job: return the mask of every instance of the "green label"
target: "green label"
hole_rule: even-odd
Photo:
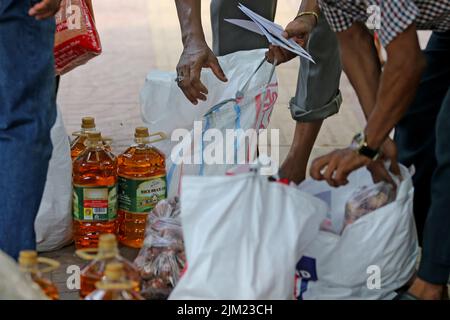
[[[167,197],[166,184],[166,177],[162,176],[144,179],[133,179],[133,178],[118,176],[119,192],[119,209],[125,211],[133,213],[149,213],[159,201],[164,199]]]
[[[87,187],[74,185],[73,190],[73,216],[75,220],[88,221],[110,221],[117,218],[117,185],[106,187]]]

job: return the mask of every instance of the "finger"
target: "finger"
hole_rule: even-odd
[[[207,88],[206,88],[200,80],[201,74],[201,65],[197,64],[196,63],[191,70],[190,75],[190,82],[191,86],[195,91],[195,95],[196,97],[205,96],[202,94],[207,94],[208,92]]]
[[[276,47],[272,45],[269,45],[269,49],[266,53],[266,58],[268,61],[268,62],[273,64],[275,55],[274,54],[274,50]]]
[[[183,65],[185,66],[178,67],[177,70],[177,74],[182,77],[184,79],[180,81],[179,80],[178,85],[183,92],[186,97],[191,103],[195,105],[197,104],[197,100],[193,94],[191,93],[190,86],[191,88],[190,79],[190,68],[191,67]]]
[[[311,166],[310,173],[311,177],[316,180],[323,180],[324,178],[322,172],[322,171],[327,165],[329,161],[329,155],[325,155],[327,156],[320,157],[314,160]]]
[[[401,176],[401,172],[399,164],[397,160],[398,159],[391,159],[390,171],[394,174],[398,176]]]
[[[304,26],[296,21],[293,21],[287,25],[284,31],[288,36],[288,38],[295,37],[295,36],[298,37],[302,38],[304,36],[305,32]]]
[[[336,186],[340,186],[348,184],[348,176],[350,171],[340,167],[338,168],[337,169],[334,178],[334,179]]]
[[[198,91],[197,89],[192,86],[190,87],[189,87],[188,91],[191,97],[192,96],[194,99],[194,105],[196,105],[198,104],[198,100],[206,101],[206,96]]]
[[[329,162],[324,174],[323,175],[324,178],[330,186],[336,186],[335,180],[334,179],[334,175],[336,170],[338,166],[338,162],[333,159]]]
[[[382,182],[383,181],[392,184],[395,188],[396,184],[389,173],[386,169],[382,163],[375,163],[377,164],[370,165],[369,164],[368,169],[371,173],[374,183]]]
[[[48,5],[47,1],[45,0],[35,4],[31,9],[30,7],[29,14],[30,16],[34,16],[38,14],[42,14],[46,9]]]
[[[214,57],[211,61],[209,61],[208,65],[211,69],[215,75],[218,79],[224,82],[227,82],[228,80],[217,59],[217,58]]]

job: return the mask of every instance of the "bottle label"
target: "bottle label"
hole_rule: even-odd
[[[116,219],[117,215],[117,185],[107,187],[103,186],[99,187],[89,187],[74,185],[73,190],[73,216],[75,220],[86,221],[110,221]]]
[[[119,191],[119,209],[125,211],[133,213],[149,213],[159,201],[164,199],[167,197],[166,176],[161,176],[149,178],[141,179],[120,176],[118,177]]]

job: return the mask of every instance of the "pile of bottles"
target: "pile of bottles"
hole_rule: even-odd
[[[73,162],[73,225],[75,245],[77,249],[84,248],[97,248],[100,234],[116,234],[121,244],[131,247],[140,249],[144,240],[147,215],[159,201],[167,197],[166,182],[165,155],[151,144],[166,138],[162,132],[150,134],[148,128],[140,127],[135,129],[135,143],[117,157],[112,152],[111,141],[102,137],[101,132],[97,131],[94,118],[86,117],[82,119],[81,130],[74,133],[76,137],[71,145],[71,154]]]
[[[119,252],[116,236],[112,234],[104,234],[99,237],[99,245],[97,249],[89,248],[80,249],[76,252],[78,256],[86,260],[91,260],[81,269],[80,282],[80,298],[88,300],[139,300],[143,299],[139,293],[141,289],[141,278],[139,272],[133,263],[121,256]]]
[[[118,245],[115,234],[104,234],[99,237],[99,244],[98,248],[87,248],[77,250],[77,255],[82,258],[91,261],[81,270],[80,281],[80,298],[88,300],[144,300],[140,294],[141,284],[141,278],[138,270],[133,264],[121,256],[118,249]],[[61,265],[56,261],[48,258],[38,257],[37,251],[25,250],[20,252],[18,261],[21,272],[38,288],[51,300],[59,300],[59,293],[57,287],[43,274],[57,269]]]

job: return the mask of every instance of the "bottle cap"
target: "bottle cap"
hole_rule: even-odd
[[[135,130],[135,137],[138,138],[144,138],[149,137],[149,132],[148,128],[144,127],[137,127]]]
[[[109,250],[116,249],[117,247],[117,240],[115,235],[113,234],[103,234],[99,236],[99,246],[98,244],[99,249],[104,250]]]
[[[105,277],[109,280],[116,281],[121,279],[124,275],[123,264],[118,262],[114,262],[107,264],[105,271]]]
[[[92,117],[83,117],[82,120],[81,128],[84,129],[90,129],[95,128],[95,119]]]
[[[20,266],[26,267],[29,266],[33,266],[37,264],[38,262],[38,256],[36,251],[30,250],[24,250],[20,252],[18,261]]]
[[[88,140],[93,142],[97,142],[102,140],[102,137],[100,132],[89,132],[88,135]]]

